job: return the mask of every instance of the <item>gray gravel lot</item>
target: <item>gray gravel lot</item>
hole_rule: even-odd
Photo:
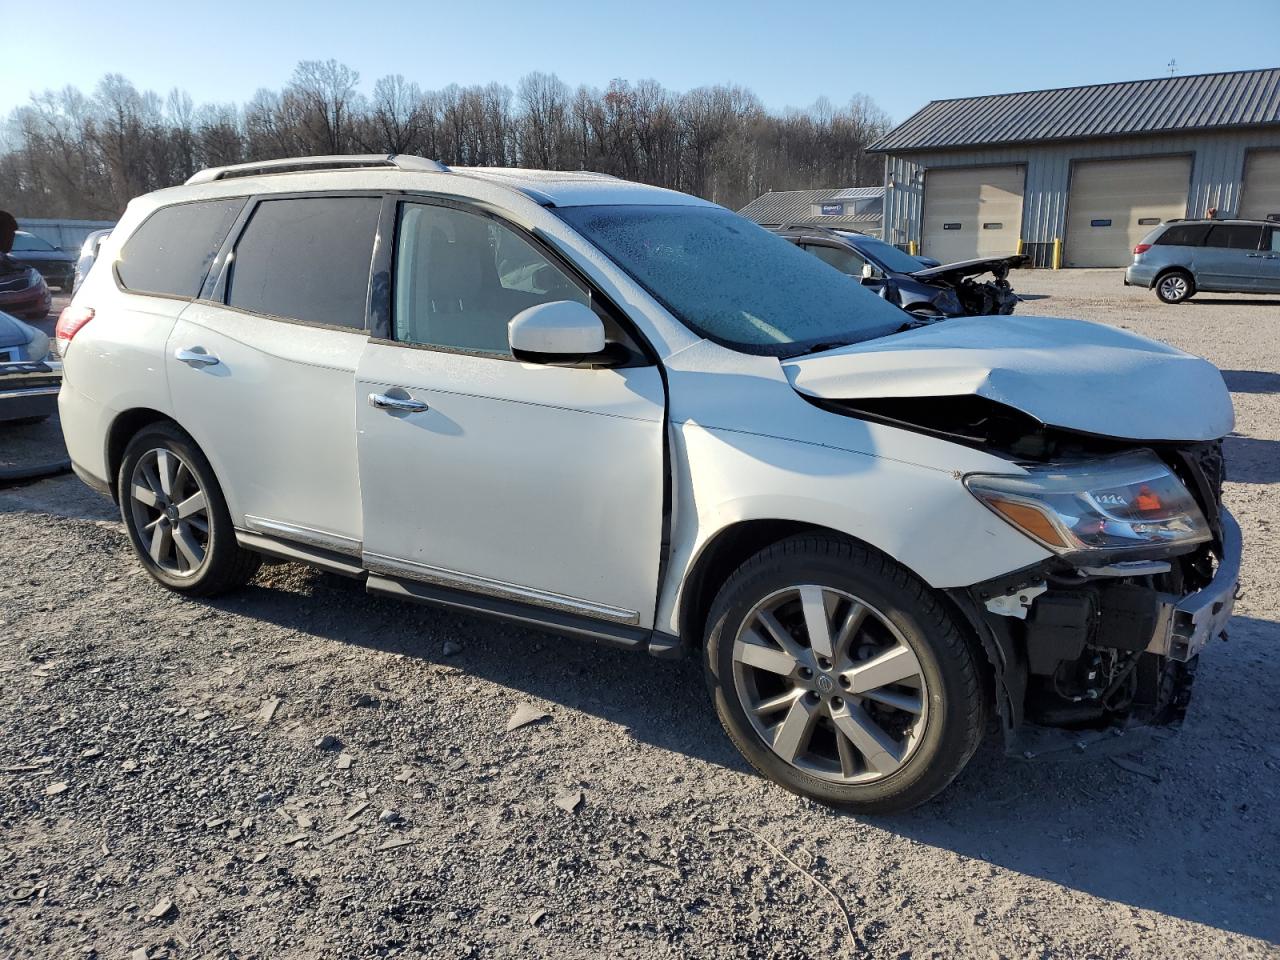
[[[183,601],[156,586],[134,565],[113,507],[70,476],[0,491],[0,957],[12,957],[652,957],[1280,957],[1280,736],[1280,548],[1280,299],[1202,296],[1175,308],[1121,285],[1118,270],[1015,274],[1015,287],[1035,297],[1021,312],[1102,319],[1206,355],[1223,369],[1237,407],[1238,431],[1228,442],[1228,500],[1246,532],[1245,592],[1228,642],[1206,650],[1186,725],[1122,767],[1107,761],[1038,765],[1009,762],[989,743],[944,796],[909,815],[857,819],[793,797],[750,773],[719,731],[696,662],[663,662],[363,594],[357,585],[288,564],[267,568],[247,591],[212,602]],[[508,720],[521,705],[547,716],[509,731]]]

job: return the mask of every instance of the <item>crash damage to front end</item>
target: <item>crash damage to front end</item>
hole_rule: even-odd
[[[993,579],[945,590],[980,638],[993,668],[997,706],[1009,753],[1028,759],[1132,748],[1139,734],[1182,722],[1200,652],[1213,640],[1224,637],[1238,588],[1242,546],[1239,526],[1221,501],[1225,474],[1222,439],[1234,426],[1230,399],[1219,373],[1207,361],[1123,331],[1078,321],[1021,317],[961,319],[796,361],[786,371],[798,393],[832,412],[890,425],[994,453],[1009,463],[1009,470],[960,478],[969,491],[1004,521],[1045,548],[1045,560]]]

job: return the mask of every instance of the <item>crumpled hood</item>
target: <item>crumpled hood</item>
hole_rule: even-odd
[[[794,388],[802,394],[831,400],[977,395],[1019,410],[1044,424],[1102,436],[1139,440],[1203,441],[1220,438],[1233,430],[1234,416],[1229,393],[1218,369],[1204,359],[1114,327],[1078,320],[1021,316],[985,317],[955,318],[870,341],[783,362],[783,369]]]
[[[26,345],[32,338],[32,328],[16,318],[0,310],[0,348]]]

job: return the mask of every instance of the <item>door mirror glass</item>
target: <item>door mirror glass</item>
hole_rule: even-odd
[[[605,349],[606,340],[604,325],[592,309],[577,301],[562,300],[536,305],[525,309],[510,320],[508,327],[509,341],[513,357],[534,362],[563,362],[599,354]]]
[[[863,284],[867,284],[872,283],[879,279],[875,267],[869,262],[864,262],[861,269],[861,280]]]

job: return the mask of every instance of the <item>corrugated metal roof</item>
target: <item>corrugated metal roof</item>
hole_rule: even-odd
[[[910,151],[1036,141],[1103,137],[1261,125],[1280,125],[1280,68],[1185,76],[987,96],[932,101],[869,148],[871,152],[901,153]]]
[[[797,224],[818,223],[831,226],[862,224],[879,224],[882,210],[878,207],[869,212],[838,215],[816,216],[810,211],[814,204],[841,201],[874,200],[884,197],[884,186],[860,188],[804,190],[769,192],[754,200],[738,212],[742,215],[761,224]]]

